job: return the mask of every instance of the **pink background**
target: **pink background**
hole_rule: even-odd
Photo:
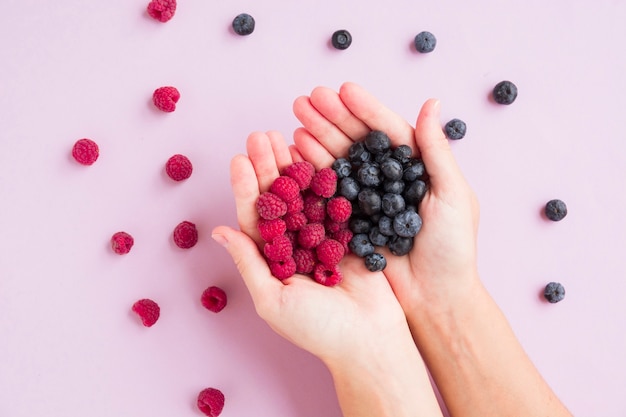
[[[329,373],[315,358],[278,337],[256,315],[249,296],[225,251],[210,239],[210,229],[219,224],[236,224],[227,170],[231,156],[244,150],[250,131],[276,129],[289,138],[298,124],[290,109],[295,98],[322,84],[336,89],[346,80],[358,82],[412,123],[423,100],[433,96],[442,99],[442,124],[455,116],[467,121],[468,136],[453,144],[454,152],[481,201],[480,268],[483,280],[511,322],[524,347],[555,391],[577,416],[625,417],[626,413],[626,302],[626,220],[624,111],[626,107],[626,1],[491,2],[486,0],[421,2],[394,0],[386,2],[312,0],[287,2],[181,0],[173,20],[163,24],[146,17],[147,0],[3,0],[0,18],[0,245],[0,416],[200,416],[194,404],[197,393],[208,385],[221,389],[227,398],[223,416],[340,416]],[[70,158],[71,145],[82,136],[94,139],[100,145],[101,157],[92,167],[81,166]],[[160,322],[145,329],[129,309],[134,300],[153,297],[163,308]],[[150,103],[152,91],[161,85],[176,85],[182,96],[174,114],[157,112]],[[195,166],[191,179],[174,184],[164,173],[164,162],[175,153],[187,154]],[[175,247],[170,238],[174,226],[184,219],[198,224],[199,244],[188,252]],[[219,285],[228,292],[229,304],[219,315],[203,309],[198,297],[209,285]],[[499,106],[487,99],[492,86],[504,79],[515,81],[521,93],[513,106]],[[567,202],[570,214],[560,224],[547,221],[539,214],[543,204],[554,197]],[[134,235],[136,243],[130,254],[120,257],[110,251],[109,236],[122,229]],[[242,11],[253,15],[258,23],[254,34],[240,38],[229,29],[233,18]],[[439,41],[434,53],[419,56],[411,47],[414,36],[423,29],[433,32]],[[540,291],[548,281],[561,281],[568,290],[565,301],[552,306],[541,299]],[[353,34],[353,45],[343,52],[328,47],[331,33],[344,27]]]

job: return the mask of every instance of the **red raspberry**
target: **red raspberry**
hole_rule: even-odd
[[[322,197],[329,198],[335,194],[337,186],[337,175],[335,171],[331,168],[323,168],[314,175],[311,181],[310,186],[311,190],[317,195]]]
[[[227,296],[224,290],[216,286],[211,286],[204,290],[201,296],[201,302],[204,307],[213,312],[216,313],[220,312],[227,304]]]
[[[170,157],[166,163],[166,172],[168,176],[172,179],[176,181],[181,181],[186,179],[190,177],[192,173],[193,167],[190,161],[186,156],[180,154],[176,154]]]
[[[297,231],[301,229],[304,225],[308,223],[307,219],[303,212],[295,212],[297,213],[287,214],[284,217],[284,221],[286,225],[286,229],[290,231]]]
[[[150,16],[154,19],[164,23],[168,21],[173,17],[176,10],[177,5],[176,0],[152,0],[147,7],[147,11]]]
[[[200,411],[207,416],[212,417],[218,417],[221,413],[223,409],[225,401],[225,397],[221,391],[215,388],[206,388],[199,393],[197,400],[197,405]]]
[[[349,224],[349,222],[348,221],[342,222],[336,222],[332,220],[329,218],[327,218],[324,223],[327,234],[332,234],[344,229],[348,228]]]
[[[315,249],[317,257],[323,264],[329,267],[333,267],[339,263],[343,257],[345,252],[344,248],[342,244],[336,240],[328,238],[322,241]]]
[[[339,284],[342,280],[342,275],[340,270],[338,266],[328,267],[321,263],[319,263],[314,267],[314,271],[313,273],[315,281],[323,285],[328,286],[333,286]]]
[[[315,173],[315,169],[313,165],[306,161],[300,161],[302,162],[297,162],[287,167],[283,170],[283,174],[292,178],[297,182],[301,190],[309,188],[312,179]]]
[[[289,230],[285,232],[285,236],[289,239],[291,243],[293,248],[296,248],[297,246],[297,233],[293,231],[289,231]]]
[[[303,274],[309,274],[312,272],[315,265],[317,261],[315,254],[311,249],[298,248],[294,250],[293,257],[295,261],[296,265],[296,272]]]
[[[183,249],[188,249],[196,245],[198,238],[198,233],[195,224],[191,222],[187,221],[183,221],[176,226],[173,233],[173,237],[175,244],[179,247]]]
[[[310,193],[304,197],[304,204],[303,211],[309,221],[310,222],[319,223],[323,222],[326,216],[326,200],[322,197],[318,196],[314,194]]]
[[[153,102],[156,107],[160,110],[166,112],[173,112],[176,108],[176,104],[180,98],[180,94],[178,90],[174,87],[170,86],[164,86],[156,89],[153,94]]]
[[[342,196],[338,196],[329,199],[326,205],[327,215],[333,220],[340,223],[348,221],[352,213],[352,205],[348,199]]]
[[[301,194],[298,194],[293,200],[286,202],[287,206],[287,214],[293,213],[300,212],[303,210],[304,206],[304,200]]]
[[[112,236],[111,241],[113,251],[117,254],[127,254],[131,249],[134,244],[134,240],[132,236],[126,232],[120,231],[122,232],[117,232]]]
[[[260,217],[267,220],[271,220],[282,216],[286,213],[287,209],[287,205],[281,198],[274,194],[270,192],[263,192],[259,197],[256,203],[256,208],[258,213]]]
[[[350,253],[349,244],[353,237],[353,234],[351,230],[347,229],[345,229],[332,233],[331,237],[339,242],[343,245],[344,249],[344,255]]]
[[[291,257],[293,253],[293,247],[288,237],[284,236],[279,236],[274,239],[270,243],[266,243],[263,248],[264,254],[266,258],[270,261],[277,262],[284,261]]]
[[[309,223],[302,227],[298,234],[298,244],[303,248],[307,249],[311,249],[317,246],[325,237],[325,230],[323,225],[319,223]]]
[[[257,225],[261,238],[266,242],[272,241],[275,237],[283,235],[287,229],[286,223],[283,219],[277,218],[278,219],[269,220],[261,219]]]
[[[300,189],[298,183],[293,179],[287,176],[278,176],[274,181],[270,187],[269,191],[279,196],[283,201],[288,202],[293,200],[300,194]]]
[[[98,159],[99,155],[99,148],[97,144],[93,141],[87,138],[83,138],[78,140],[73,146],[72,151],[72,155],[77,162],[84,165],[91,165]]]
[[[140,299],[133,304],[132,309],[141,319],[144,326],[150,327],[156,323],[160,316],[160,308],[157,303],[150,299]]]
[[[295,258],[291,257],[284,261],[274,262],[269,262],[269,267],[272,275],[281,280],[287,279],[295,274],[296,270],[296,264],[294,259]]]

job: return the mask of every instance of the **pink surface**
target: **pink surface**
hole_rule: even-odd
[[[227,396],[223,416],[340,416],[330,376],[316,359],[279,338],[257,317],[248,294],[225,251],[210,239],[210,229],[219,224],[236,224],[228,176],[229,157],[241,151],[250,131],[276,129],[289,137],[298,124],[291,112],[292,100],[321,84],[337,89],[344,80],[359,82],[412,123],[423,100],[434,95],[442,100],[442,123],[455,116],[468,122],[468,135],[452,147],[481,202],[480,265],[482,277],[540,371],[576,416],[626,416],[625,236],[626,226],[624,111],[626,107],[626,3],[618,1],[574,2],[467,2],[361,1],[237,2],[180,1],[175,17],[164,25],[147,17],[145,0],[78,1],[4,0],[0,22],[0,116],[0,416],[199,416],[194,403],[198,391],[212,385]],[[163,171],[166,160],[176,152],[188,155],[195,167],[191,179],[174,184]],[[153,328],[144,328],[130,310],[134,300],[149,297],[161,304],[161,319]],[[175,113],[160,113],[149,103],[153,89],[166,85],[176,86],[182,94]],[[199,245],[185,252],[171,241],[172,229],[183,219],[197,223],[200,235]],[[71,160],[71,145],[86,136],[100,144],[100,160],[88,168]],[[512,106],[498,106],[487,99],[491,87],[505,78],[516,82],[521,94]],[[220,314],[210,313],[199,302],[203,289],[216,284],[227,291],[230,303]],[[564,221],[555,224],[540,217],[541,207],[551,198],[562,198],[570,210]],[[135,245],[129,255],[117,256],[109,249],[109,236],[122,229],[134,235]],[[252,13],[258,24],[252,36],[238,37],[228,27],[239,12]],[[436,51],[421,56],[410,48],[414,35],[426,29],[438,36]],[[548,281],[561,281],[567,289],[566,300],[554,306],[542,301],[539,293]],[[331,33],[341,27],[351,31],[354,44],[343,52],[328,47]]]

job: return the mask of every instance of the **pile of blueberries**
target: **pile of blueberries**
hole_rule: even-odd
[[[422,220],[418,212],[418,206],[428,190],[428,176],[422,159],[412,157],[412,150],[407,144],[392,148],[390,139],[383,131],[372,130],[368,133],[363,141],[356,142],[349,148],[347,158],[337,158],[331,166],[338,176],[337,195],[343,196],[353,203],[353,211],[348,225],[354,236],[348,244],[351,252],[364,259],[367,269],[371,271],[382,271],[386,266],[387,262],[384,256],[376,251],[376,247],[387,247],[392,254],[399,256],[406,255],[413,246],[414,238],[421,229]]]

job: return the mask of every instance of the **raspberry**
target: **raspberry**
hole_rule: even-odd
[[[287,230],[284,234],[289,240],[291,243],[293,248],[295,248],[298,246],[297,243],[297,232]]]
[[[418,52],[423,53],[430,53],[435,49],[437,41],[435,36],[431,33],[427,31],[422,31],[415,37],[414,42],[415,47]]]
[[[340,262],[344,255],[345,251],[343,245],[339,242],[333,239],[329,238],[322,241],[315,249],[317,257],[323,264],[329,267],[335,266]]]
[[[298,194],[293,200],[286,202],[287,208],[287,214],[295,213],[300,212],[303,210],[304,206],[304,200],[302,195]]]
[[[310,185],[312,191],[317,195],[323,197],[328,198],[334,195],[336,191],[337,187],[337,175],[335,171],[331,168],[323,168],[315,174],[312,179]]]
[[[190,161],[186,156],[180,154],[176,154],[171,157],[167,161],[165,166],[167,175],[172,179],[176,181],[181,181],[186,179],[190,177],[192,173],[193,167]]]
[[[283,175],[289,176],[295,180],[298,184],[301,190],[309,188],[312,179],[315,173],[315,169],[313,165],[306,161],[301,161],[290,165],[284,169]]]
[[[281,280],[287,279],[295,274],[296,270],[296,263],[293,257],[291,257],[284,261],[274,262],[270,262],[269,265],[270,270],[273,276]]]
[[[298,248],[294,250],[293,257],[295,261],[296,265],[296,272],[303,274],[310,274],[313,270],[314,267],[317,262],[315,254],[311,249]]]
[[[346,30],[337,30],[332,34],[331,41],[332,46],[337,49],[341,50],[345,50],[350,46],[352,41],[352,37],[350,33]]]
[[[295,180],[290,177],[286,176],[280,176],[276,178],[270,187],[269,191],[275,194],[280,197],[283,201],[288,202],[293,200],[299,195],[300,189],[298,184]]]
[[[173,232],[173,238],[176,245],[180,248],[184,249],[188,249],[195,246],[198,240],[198,233],[195,224],[191,222],[187,221],[183,221],[176,226]]]
[[[293,247],[288,237],[283,235],[277,237],[270,242],[265,244],[263,248],[264,254],[266,258],[270,261],[278,262],[287,260],[288,258],[292,257],[293,251]]]
[[[277,218],[278,219],[269,220],[261,219],[257,225],[261,238],[266,242],[270,242],[276,237],[284,234],[287,229],[286,223],[283,219]]]
[[[92,140],[87,138],[83,138],[78,140],[73,146],[72,151],[72,155],[76,161],[83,165],[91,165],[98,159],[99,155],[99,148],[97,144]]]
[[[254,32],[255,26],[255,22],[254,18],[250,15],[246,13],[241,13],[235,17],[232,23],[232,27],[235,32],[239,35],[244,36],[249,35]]]
[[[495,102],[499,104],[509,105],[514,102],[516,98],[518,93],[517,86],[513,83],[509,81],[505,80],[500,82],[496,84],[493,90],[493,97]]]
[[[150,16],[154,19],[164,23],[168,21],[173,17],[176,10],[177,5],[176,0],[152,0],[147,7],[147,11]]]
[[[178,90],[174,87],[170,86],[164,86],[156,89],[153,94],[153,102],[156,107],[160,110],[166,112],[173,112],[176,108],[176,104],[180,98],[180,94]]]
[[[342,275],[340,270],[338,266],[329,267],[319,262],[314,268],[314,273],[313,271],[315,281],[323,285],[328,286],[334,286],[338,284],[342,281]]]
[[[215,388],[206,388],[199,393],[197,400],[197,405],[200,411],[206,415],[210,417],[218,417],[221,413],[223,409],[225,401],[225,397],[221,391]]]
[[[554,199],[547,202],[544,211],[547,218],[553,221],[559,221],[563,219],[567,214],[567,207],[565,203],[561,200],[557,199]]]
[[[270,192],[263,192],[259,197],[256,203],[256,208],[259,215],[262,219],[270,220],[278,218],[286,214],[287,206],[285,202],[278,196]]]
[[[551,282],[546,285],[544,292],[544,296],[548,302],[552,303],[556,303],[562,301],[565,296],[565,290],[562,284],[555,282]]]
[[[326,205],[327,215],[334,221],[340,223],[345,222],[349,219],[352,212],[352,206],[350,202],[344,196],[340,196],[329,199]]]
[[[150,299],[140,299],[133,304],[132,309],[141,319],[144,326],[150,327],[156,323],[160,316],[160,308],[157,303]]]
[[[227,296],[224,290],[216,286],[211,286],[204,290],[201,296],[201,302],[204,307],[213,312],[216,313],[220,312],[227,304]]]
[[[457,140],[461,139],[465,136],[466,132],[466,124],[461,120],[455,118],[446,123],[444,127],[445,133],[448,138],[452,140]]]
[[[326,216],[326,200],[323,198],[312,193],[304,196],[304,203],[303,212],[309,221],[310,222],[319,223],[323,222]]]
[[[285,214],[284,221],[286,225],[286,229],[290,231],[297,231],[301,229],[304,225],[308,223],[308,220],[303,212],[295,212],[297,213]]]
[[[346,254],[350,253],[349,244],[353,237],[353,233],[352,231],[348,229],[344,229],[336,232],[331,235],[331,237],[341,243],[344,248],[344,254]]]
[[[332,234],[344,229],[348,228],[348,223],[347,221],[341,222],[336,222],[329,218],[327,218],[324,223],[325,228],[327,234]]]
[[[297,241],[300,246],[307,249],[311,249],[316,247],[325,237],[325,229],[323,225],[319,223],[310,223],[306,225],[299,231]]]
[[[134,244],[134,238],[129,234],[125,232],[121,231],[112,235],[111,242],[113,251],[117,254],[127,254],[131,249]]]

